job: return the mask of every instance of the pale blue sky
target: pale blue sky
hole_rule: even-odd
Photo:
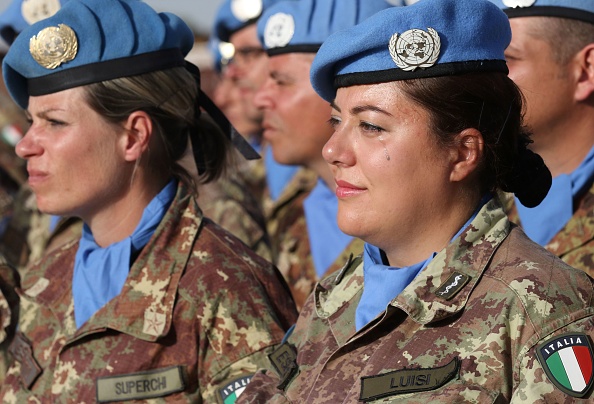
[[[186,22],[196,33],[203,34],[208,34],[211,28],[213,19],[217,9],[222,0],[144,0],[158,11],[168,11],[176,14],[183,18]],[[12,0],[0,0],[0,13],[9,5]]]

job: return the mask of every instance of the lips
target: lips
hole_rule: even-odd
[[[344,198],[351,197],[359,195],[368,190],[365,188],[361,188],[350,183],[342,180],[336,180],[336,184],[337,186],[335,191],[337,198]]]
[[[43,171],[37,170],[28,169],[28,181],[30,186],[33,187],[40,184],[41,183],[48,177],[48,173]]]

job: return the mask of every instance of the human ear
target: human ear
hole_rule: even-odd
[[[581,51],[577,53],[574,59],[575,65],[579,70],[577,73],[578,75],[578,79],[575,91],[575,97],[576,101],[585,101],[591,96],[594,91],[594,42],[584,47]]]
[[[126,161],[133,162],[139,160],[142,155],[148,148],[153,129],[152,122],[148,114],[143,111],[135,111],[130,114],[127,119],[124,126],[125,130],[124,137],[124,157]]]
[[[484,143],[482,135],[477,129],[471,128],[467,128],[457,135],[455,145],[451,152],[451,165],[450,180],[453,182],[459,182],[469,177],[478,167],[482,157],[484,148]]]

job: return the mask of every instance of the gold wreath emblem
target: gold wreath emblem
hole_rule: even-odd
[[[59,24],[58,27],[46,27],[30,39],[30,52],[33,58],[43,67],[50,69],[54,69],[62,64],[74,59],[78,50],[78,42],[75,32],[69,27],[63,24]]]

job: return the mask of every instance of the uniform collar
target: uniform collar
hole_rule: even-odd
[[[475,218],[461,235],[435,256],[432,261],[389,305],[404,311],[416,322],[426,324],[444,319],[461,311],[467,303],[468,298],[497,248],[510,232],[510,224],[498,198],[493,198],[483,206]],[[347,306],[352,307],[352,318],[347,320],[354,322],[355,309],[363,289],[363,261],[359,257],[347,265],[343,270],[327,278],[315,287],[315,306],[317,314],[320,318],[327,318],[331,320]],[[447,294],[441,297],[437,294],[447,290]],[[378,321],[374,320],[364,329]],[[455,285],[457,278],[459,283]]]
[[[71,284],[60,280],[72,278],[72,267],[78,242],[66,246],[50,256],[47,265],[37,267],[32,276],[22,283],[28,299],[34,299],[40,304],[50,307],[69,305],[66,311],[57,309],[53,311],[59,316],[67,334],[76,334],[75,338],[104,329],[112,329],[135,337],[142,340],[153,341],[168,333],[171,325],[175,300],[180,279],[191,254],[191,250],[200,227],[203,217],[195,199],[190,196],[185,186],[180,184],[173,202],[152,238],[143,250],[133,265],[120,294],[110,301],[77,331],[74,321]]]

